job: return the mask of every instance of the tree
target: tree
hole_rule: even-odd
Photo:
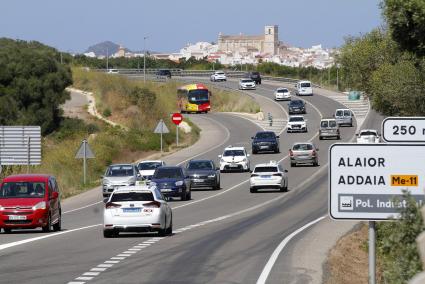
[[[65,88],[72,84],[72,79],[71,72],[68,66],[59,63],[60,53],[56,50],[37,42],[30,42],[0,38],[0,122],[4,125],[40,125],[42,130],[43,134],[49,133],[57,128],[60,122],[62,111],[59,107],[70,97]]]
[[[419,56],[425,56],[425,0],[384,0],[382,4],[383,13],[388,24],[392,37],[400,46],[402,50],[413,52]]]

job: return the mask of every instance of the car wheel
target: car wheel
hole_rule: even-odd
[[[171,218],[170,225],[167,229],[166,231],[166,235],[172,235],[173,227],[172,216]]]
[[[9,234],[13,231],[12,230],[11,228],[3,228],[4,232],[4,233]]]
[[[337,136],[337,140],[340,140],[341,138],[341,136]]]
[[[51,220],[51,216],[49,213],[47,223],[46,225],[42,227],[42,231],[45,232],[50,232],[52,227]]]
[[[258,153],[258,151],[254,151],[253,149],[252,154],[254,155]]]
[[[115,236],[116,235],[114,231],[112,230],[103,230],[103,234],[104,238],[111,238]]]
[[[220,190],[221,187],[220,182],[219,180],[218,183],[217,182],[213,189],[216,190]]]
[[[319,136],[319,140],[323,140],[323,137],[321,136]]]
[[[318,165],[318,160],[315,160],[313,164],[313,166],[317,167],[319,164]]]
[[[280,188],[281,193],[282,192],[286,192],[288,187],[287,186],[286,184]]]
[[[256,189],[251,187],[250,189],[250,193],[255,193],[258,191]]]
[[[166,236],[167,232],[168,227],[167,229],[166,225],[167,221],[165,217],[164,222],[165,229],[164,227],[164,229],[160,228],[158,231],[158,234],[161,238],[162,237]]]
[[[184,191],[182,192],[180,198],[181,196],[181,201],[186,201],[187,199],[187,193],[188,192]]]
[[[291,167],[295,167],[296,165],[296,163],[292,162],[290,164]]]
[[[278,147],[275,151],[275,153],[280,153],[280,149]]]
[[[187,194],[187,200],[191,200],[191,190],[189,190]]]
[[[60,211],[59,216],[58,222],[53,225],[53,230],[56,231],[60,231],[61,229],[61,213]]]

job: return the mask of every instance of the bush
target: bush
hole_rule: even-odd
[[[103,114],[104,117],[110,117],[112,114],[111,110],[109,108],[105,108],[107,109],[104,109]]]

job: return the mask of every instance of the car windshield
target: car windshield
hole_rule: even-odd
[[[293,150],[297,151],[312,150],[313,148],[314,147],[310,144],[296,144],[293,146]]]
[[[116,166],[111,166],[108,168],[106,173],[105,176],[110,177],[115,177],[132,176],[134,175],[133,166],[129,165],[114,165]]]
[[[154,179],[175,179],[182,178],[181,170],[178,168],[158,168],[155,173],[154,175]]]
[[[278,89],[277,92],[280,93],[286,93],[289,91],[286,89]]]
[[[255,173],[272,172],[278,172],[278,170],[276,166],[268,166],[264,167],[256,167],[254,171]]]
[[[351,115],[351,111],[349,110],[344,110],[344,116],[350,116]]]
[[[216,75],[224,75],[224,72],[216,72]]]
[[[245,154],[243,150],[228,150],[224,151],[223,157],[224,156],[245,156]]]
[[[194,90],[190,91],[188,95],[188,99],[190,103],[198,104],[207,102],[209,101],[208,90],[202,89],[200,90]]]
[[[290,106],[301,106],[303,105],[303,101],[299,100],[294,100],[290,102]]]
[[[45,182],[4,182],[0,190],[0,198],[37,198],[44,197],[45,193]]]
[[[111,202],[117,202],[136,201],[152,201],[154,200],[153,195],[151,192],[117,192],[113,194],[111,198]]]
[[[302,117],[290,117],[289,120],[289,122],[303,122],[304,120],[304,118]]]
[[[336,121],[332,120],[330,121],[322,121],[321,123],[321,127],[324,128],[331,127],[335,127],[337,126]]]
[[[253,81],[249,79],[244,79],[240,81],[243,83],[252,83]]]
[[[162,165],[160,162],[143,162],[138,164],[138,169],[141,170],[154,170]]]
[[[311,87],[311,84],[309,83],[301,83],[301,85],[300,83],[301,87],[306,88]]]
[[[377,133],[373,131],[362,131],[361,133],[360,131],[360,136],[377,136]]]
[[[337,110],[336,112],[336,116],[344,116],[344,111],[342,110]]]
[[[252,74],[251,72],[252,76],[259,76],[259,72],[252,72]]]
[[[200,169],[204,169],[208,170],[213,169],[213,166],[211,162],[209,161],[192,161],[191,163],[190,161],[187,168],[190,170]]]
[[[271,139],[275,138],[275,137],[274,133],[270,132],[260,132],[256,134],[255,138],[260,139]]]

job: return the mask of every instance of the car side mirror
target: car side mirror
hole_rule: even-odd
[[[57,192],[53,192],[51,198],[52,199],[57,199],[59,197],[59,193]]]
[[[280,136],[276,136],[276,138],[280,138]]]
[[[316,151],[319,151],[319,148],[316,148]]]

